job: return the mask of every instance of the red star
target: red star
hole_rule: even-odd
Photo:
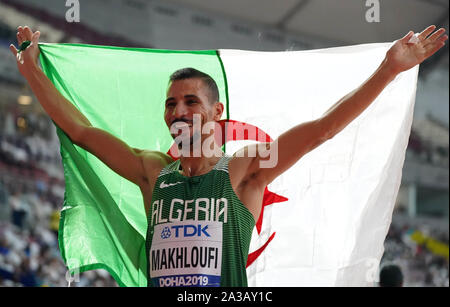
[[[288,200],[288,198],[279,195],[268,190],[266,186],[264,193],[263,201],[261,210],[259,218],[257,222],[256,223],[257,233],[260,234],[263,220],[264,210],[265,206],[272,205],[270,204],[284,202]]]

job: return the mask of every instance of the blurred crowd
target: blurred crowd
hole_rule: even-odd
[[[384,245],[385,251],[381,263],[391,263],[397,265],[401,270],[405,277],[404,286],[415,287],[449,287],[449,268],[448,251],[449,237],[448,224],[446,230],[441,227],[435,227],[431,224],[423,224],[419,225],[413,222],[399,223],[394,220],[390,228]],[[447,257],[434,253],[428,249],[425,243],[419,243],[412,238],[413,231],[419,231],[428,237],[447,245]]]
[[[433,165],[444,167],[449,167],[449,149],[448,145],[437,144],[433,144],[430,140],[423,137],[416,131],[412,129],[409,139],[408,148],[409,152],[411,153],[422,162]],[[448,132],[446,137],[448,141]]]
[[[52,124],[45,115],[26,114],[14,108],[0,111],[0,286],[68,286],[69,277],[58,248],[57,234],[59,226],[59,213],[64,197],[64,181],[58,141]],[[400,267],[405,277],[403,286],[449,286],[449,269],[448,258],[435,255],[424,246],[410,239],[410,230],[418,225],[396,224],[394,219],[385,242],[385,253],[381,263],[394,263]],[[118,286],[105,270],[83,272],[70,286]],[[448,224],[446,230],[438,230],[428,227],[425,233],[448,246]]]
[[[58,141],[51,123],[45,115],[39,116],[33,113],[24,114],[15,109],[0,111],[0,286],[68,286],[68,280],[72,279],[68,273],[65,265],[62,260],[58,246],[57,234],[59,226],[60,209],[63,203],[64,193],[64,181]],[[80,274],[79,279],[74,280],[70,286],[116,286],[115,282],[106,271],[97,270]]]

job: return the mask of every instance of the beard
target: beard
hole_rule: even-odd
[[[209,156],[214,153],[215,148],[214,143],[216,128],[221,128],[216,126],[218,122],[210,121],[206,121],[195,113],[193,120],[185,119],[177,120],[170,126],[170,131],[175,143],[178,148],[181,155],[188,157],[200,157],[202,154]],[[202,149],[206,151],[203,154]],[[183,122],[178,124],[177,122]]]
[[[192,134],[194,135],[184,136],[180,136],[182,135],[176,136],[172,136],[179,149],[183,148],[183,147],[192,149],[196,146],[200,145],[201,147],[201,134],[197,132],[196,132]]]
[[[202,137],[201,130],[195,129],[195,128],[189,129],[183,128],[181,134],[176,135],[172,135],[181,155],[187,157],[198,157],[201,155],[202,143]]]

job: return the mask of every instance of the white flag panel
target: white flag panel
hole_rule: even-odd
[[[383,253],[383,243],[390,225],[393,208],[401,180],[401,174],[412,121],[417,80],[418,66],[399,75],[381,94],[368,109],[338,135],[302,158],[295,165],[269,185],[269,190],[288,198],[287,202],[277,203],[265,207],[261,234],[254,233],[250,248],[250,253],[262,246],[274,231],[275,236],[263,253],[247,270],[250,286],[359,286],[372,285],[376,278],[378,264]],[[318,118],[342,97],[362,84],[379,66],[390,44],[371,44],[307,51],[285,52],[255,52],[232,50],[221,50],[220,54],[225,68],[228,84],[230,119],[245,122],[261,128],[273,138],[300,123]],[[227,152],[232,152],[243,146],[243,141],[227,144]]]

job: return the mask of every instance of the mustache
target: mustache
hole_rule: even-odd
[[[181,119],[176,119],[172,121],[171,125],[172,125],[178,122],[183,122],[187,124],[192,124],[193,122],[193,120],[185,118],[179,118]]]

